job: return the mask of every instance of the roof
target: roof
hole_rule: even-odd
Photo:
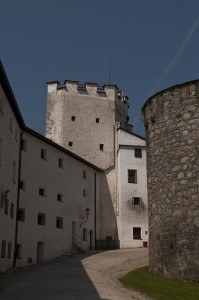
[[[61,146],[42,135],[37,132],[26,126],[18,106],[13,92],[10,85],[2,63],[0,59],[0,83],[1,83],[8,100],[11,107],[20,126],[22,130],[30,134],[51,145],[61,151],[64,152],[74,158],[91,167],[100,172],[104,172],[105,171],[101,169],[82,158],[70,151]]]
[[[120,127],[116,130],[121,130],[129,134],[139,138],[145,141],[146,139],[142,136],[132,132],[128,132],[130,131],[124,129]]]
[[[154,97],[160,96],[166,92],[171,91],[177,88],[181,88],[186,86],[194,84],[199,83],[199,79],[195,79],[195,80],[188,81],[183,83],[177,84],[160,91],[154,94],[147,99],[144,104],[141,110],[142,110],[143,114],[144,113],[145,107]]]
[[[13,92],[10,85],[5,71],[2,63],[0,59],[0,82],[6,95],[10,105],[20,126],[24,129],[25,125],[23,118],[20,111],[17,103]]]

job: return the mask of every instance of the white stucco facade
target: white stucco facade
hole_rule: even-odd
[[[118,149],[117,153],[118,165],[118,214],[117,218],[118,224],[118,232],[121,248],[138,247],[147,246],[148,238],[148,215],[147,192],[146,162],[146,148],[145,141],[143,138],[120,129],[118,131]],[[132,170],[136,172],[135,182],[130,182],[128,172]],[[138,148],[138,156],[142,156],[137,158],[135,152]]]

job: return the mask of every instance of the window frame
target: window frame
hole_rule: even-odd
[[[135,169],[128,169],[128,173],[127,171],[128,177],[128,183],[130,183],[137,184],[137,180],[138,182],[137,177],[137,170]],[[134,172],[134,175],[130,173]]]

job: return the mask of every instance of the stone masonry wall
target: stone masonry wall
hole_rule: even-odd
[[[153,273],[158,275],[181,280],[188,280],[199,281],[199,81],[193,81],[178,85],[158,93],[147,100],[143,108],[147,134],[147,158],[148,192],[149,216],[149,245],[150,269]]]

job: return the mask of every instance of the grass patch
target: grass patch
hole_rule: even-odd
[[[199,300],[199,283],[187,283],[175,280],[168,279],[156,276],[151,274],[148,267],[143,267],[129,273],[120,279],[120,281],[123,285],[127,287],[143,293],[146,295],[151,297],[157,300]]]

